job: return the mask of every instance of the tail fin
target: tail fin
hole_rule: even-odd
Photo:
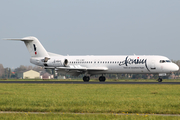
[[[30,37],[32,36],[28,37],[27,37],[19,39],[6,39],[8,40],[12,40],[23,41],[25,44],[32,58],[33,57],[49,57],[49,56],[46,50],[45,49],[36,37]]]

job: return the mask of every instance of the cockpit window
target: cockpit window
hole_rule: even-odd
[[[170,63],[172,61],[168,60],[160,60],[160,63]]]
[[[165,63],[165,60],[160,60],[160,63]]]
[[[166,60],[166,62],[172,62],[170,60]]]

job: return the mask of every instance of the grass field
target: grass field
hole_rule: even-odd
[[[100,114],[96,115],[82,114],[51,114],[53,113],[47,114],[35,114],[21,113],[17,113],[15,114],[0,114],[0,119],[19,120],[51,120],[51,119],[56,120],[108,120],[106,119],[117,120],[121,119],[124,120],[176,120],[180,119],[180,117],[176,116],[157,116],[141,115],[122,115],[110,114],[104,115]]]
[[[49,84],[0,84],[0,111],[9,111],[32,112],[47,112],[76,113],[107,113],[109,114],[105,115],[98,114],[94,115],[68,114],[61,115],[55,114],[37,115],[29,114],[28,118],[38,117],[35,119],[42,119],[43,116],[52,117],[57,119],[61,116],[65,119],[69,119],[73,116],[78,119],[80,117],[86,119],[107,119],[106,118],[118,119],[117,117],[124,119],[138,119],[145,118],[145,116],[131,115],[132,116],[120,115],[111,115],[108,113],[129,113],[146,114],[146,113],[153,114],[180,114],[180,85],[147,85],[129,84],[131,85],[117,84],[112,85],[110,84]],[[7,116],[7,114],[0,114],[0,118],[4,118],[10,116],[18,119],[20,117],[26,119],[24,114],[11,114]],[[146,119],[166,119],[170,117],[156,116],[150,116]],[[180,117],[173,117],[179,119]]]

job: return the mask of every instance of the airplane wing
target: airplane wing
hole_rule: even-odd
[[[83,73],[90,71],[88,72],[99,71],[105,71],[109,69],[105,67],[93,67],[89,68],[83,67],[79,65],[75,66],[63,67],[55,67],[57,68],[51,67],[45,67],[45,69],[55,69],[59,71],[61,71],[61,73],[68,74],[75,76],[77,76],[81,74],[85,74]]]
[[[84,67],[80,68],[76,68],[66,67],[45,67],[45,69],[55,69],[62,70],[66,70],[73,71],[71,70],[85,71],[105,71],[109,69],[105,67],[100,67],[88,68]]]
[[[61,67],[56,68],[62,70],[67,70],[71,71],[72,70],[85,71],[103,71],[108,69],[106,68],[102,68],[104,67],[98,68],[75,68]]]

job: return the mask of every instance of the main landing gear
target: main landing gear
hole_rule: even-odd
[[[90,78],[89,76],[84,76],[83,79],[84,82],[89,82]]]
[[[159,77],[158,80],[158,82],[162,82],[162,78]]]
[[[106,77],[102,75],[102,76],[99,77],[99,81],[101,82],[105,82],[106,78]],[[84,76],[83,79],[84,82],[89,82],[90,78],[89,76]]]
[[[100,76],[99,79],[100,82],[105,82],[106,79],[105,76]]]

